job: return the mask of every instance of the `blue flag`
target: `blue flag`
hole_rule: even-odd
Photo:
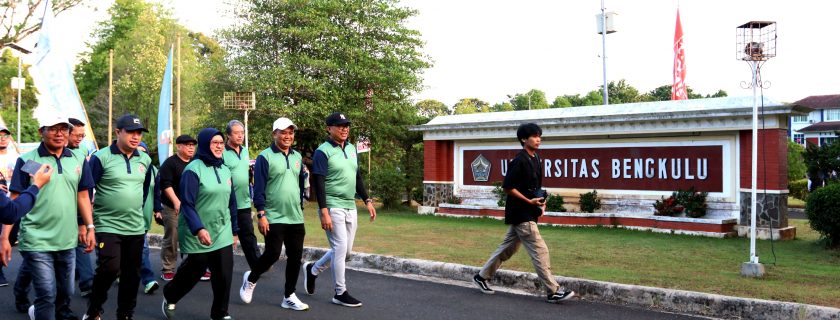
[[[168,56],[168,60],[165,68],[160,95],[158,115],[158,125],[157,129],[158,143],[158,152],[159,160],[161,164],[170,156],[170,147],[172,143],[173,137],[171,126],[172,83],[173,63],[173,49],[171,46]]]

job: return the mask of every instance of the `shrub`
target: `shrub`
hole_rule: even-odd
[[[807,197],[805,212],[809,220],[809,223],[812,229],[820,233],[821,237],[825,240],[827,248],[835,248],[840,247],[840,209],[840,183],[834,183],[816,190]]]
[[[562,196],[556,195],[551,195],[546,202],[546,211],[551,212],[566,212],[566,210],[563,205],[564,205],[564,200]]]
[[[405,194],[405,186],[407,182],[405,175],[398,170],[393,164],[385,163],[371,173],[371,184],[372,194],[379,198],[385,208],[394,208],[401,204],[403,195]]]
[[[677,204],[685,208],[686,216],[693,218],[698,218],[704,216],[707,211],[707,205],[706,200],[708,192],[697,192],[693,186],[690,189],[685,191],[679,190],[673,194]]]
[[[601,208],[601,202],[596,190],[594,190],[591,192],[580,194],[580,205],[581,211],[585,212],[592,213],[596,210]]]
[[[421,185],[420,187],[416,187],[412,189],[411,194],[411,198],[416,202],[421,205],[422,205],[424,196],[424,189]]]
[[[803,200],[803,201],[807,198],[808,194],[808,179],[801,179],[799,180],[791,181],[788,186],[789,191],[789,195],[797,199]]]
[[[787,157],[788,169],[788,180],[791,182],[799,180],[806,176],[807,166],[803,157],[803,153],[805,152],[805,148],[803,146],[796,143],[788,139]]]
[[[501,181],[497,181],[492,184],[494,185],[493,194],[494,194],[498,197],[497,204],[500,207],[505,207],[507,194],[506,194],[501,186],[502,186],[502,182]]]
[[[659,216],[674,216],[678,215],[683,212],[684,209],[685,208],[678,204],[674,195],[667,198],[662,197],[661,200],[656,200],[653,206],[655,210],[654,215]]]
[[[445,203],[454,204],[461,204],[462,200],[461,198],[453,194],[452,194],[444,201]]]

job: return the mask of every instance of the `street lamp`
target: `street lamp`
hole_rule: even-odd
[[[751,173],[751,195],[750,204],[751,208],[750,237],[750,260],[742,264],[741,275],[752,277],[762,277],[765,272],[763,265],[759,263],[759,258],[756,253],[757,213],[757,179],[758,119],[757,88],[763,87],[764,83],[761,79],[761,67],[764,62],[776,55],[776,24],[772,21],[750,21],[736,28],[736,58],[749,64],[752,75],[751,84],[742,86],[753,91],[753,99]]]
[[[606,12],[604,0],[601,0],[601,14],[596,15],[597,25],[597,33],[602,35],[602,52],[603,86],[603,99],[604,105],[609,105],[608,96],[609,98],[606,71],[606,34],[615,33],[616,31],[613,24],[616,13],[612,12]]]
[[[21,90],[23,90],[25,86],[25,80],[22,76],[22,57],[18,55],[18,76],[11,79],[11,85],[12,89],[17,89],[17,137],[16,142],[17,144],[21,143]],[[1,47],[5,48],[10,48],[24,54],[29,54],[32,52],[26,49],[25,49],[14,43],[6,43]]]

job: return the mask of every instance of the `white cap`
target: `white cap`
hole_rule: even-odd
[[[296,132],[298,128],[290,119],[283,117],[281,117],[274,121],[273,126],[273,130],[282,130],[286,129],[290,127],[293,127]]]
[[[58,113],[50,113],[42,115],[39,121],[39,127],[50,127],[59,124],[63,123],[71,126],[68,118],[62,114]]]

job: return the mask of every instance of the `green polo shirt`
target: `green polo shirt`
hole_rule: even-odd
[[[94,224],[97,232],[111,233],[121,235],[141,235],[145,233],[145,219],[143,209],[143,202],[146,192],[143,188],[147,170],[151,163],[151,158],[145,153],[135,150],[130,158],[120,151],[116,144],[112,144],[110,147],[101,149],[91,156],[91,169],[96,186],[93,210]]]
[[[270,147],[262,151],[257,158],[255,178],[255,204],[258,210],[262,207],[270,224],[280,223],[285,224],[300,224],[304,223],[303,213],[301,207],[301,191],[302,155],[298,152],[290,149],[289,155],[284,153],[272,143]]]
[[[144,222],[144,229],[148,232],[151,227],[151,222],[153,218],[154,214],[154,204],[155,198],[154,191],[156,183],[155,178],[157,174],[157,170],[155,166],[149,166],[150,173],[148,189],[147,187],[146,191],[147,194],[144,200],[143,206]]]
[[[20,251],[48,252],[71,249],[77,246],[78,242],[77,214],[78,206],[78,192],[90,189],[93,185],[90,169],[85,157],[64,147],[61,157],[57,158],[48,152],[42,143],[38,148],[27,153],[20,157],[15,167],[10,190],[18,193],[22,192],[31,185],[30,175],[20,170],[26,160],[33,160],[39,163],[51,165],[54,169],[50,182],[44,185],[41,189],[31,211],[21,219],[19,240],[20,244]]]
[[[243,146],[240,147],[240,153],[238,153],[227,145],[223,154],[224,165],[231,171],[232,177],[232,181],[236,195],[238,209],[250,209],[252,205],[250,193],[250,176],[249,172],[250,160],[248,150]]]
[[[182,204],[179,216],[178,231],[180,250],[184,253],[203,253],[217,250],[233,244],[233,240],[231,216],[231,186],[232,182],[230,169],[223,165],[219,169],[206,165],[202,160],[195,160],[186,166],[182,176],[184,180],[189,173],[194,173],[198,179],[198,187],[195,196],[195,210],[204,228],[208,233],[213,242],[211,246],[202,245],[199,241],[197,236],[193,235],[185,218],[186,214]],[[182,195],[188,190],[181,189]]]
[[[325,162],[316,155],[313,165],[313,173],[325,176],[325,186],[326,204],[328,208],[356,208],[355,200],[356,188],[356,181],[358,166],[356,150],[355,146],[348,142],[345,142],[344,148],[330,141],[326,141],[317,148],[315,152],[322,152],[326,158]],[[322,167],[326,163],[326,168]]]

